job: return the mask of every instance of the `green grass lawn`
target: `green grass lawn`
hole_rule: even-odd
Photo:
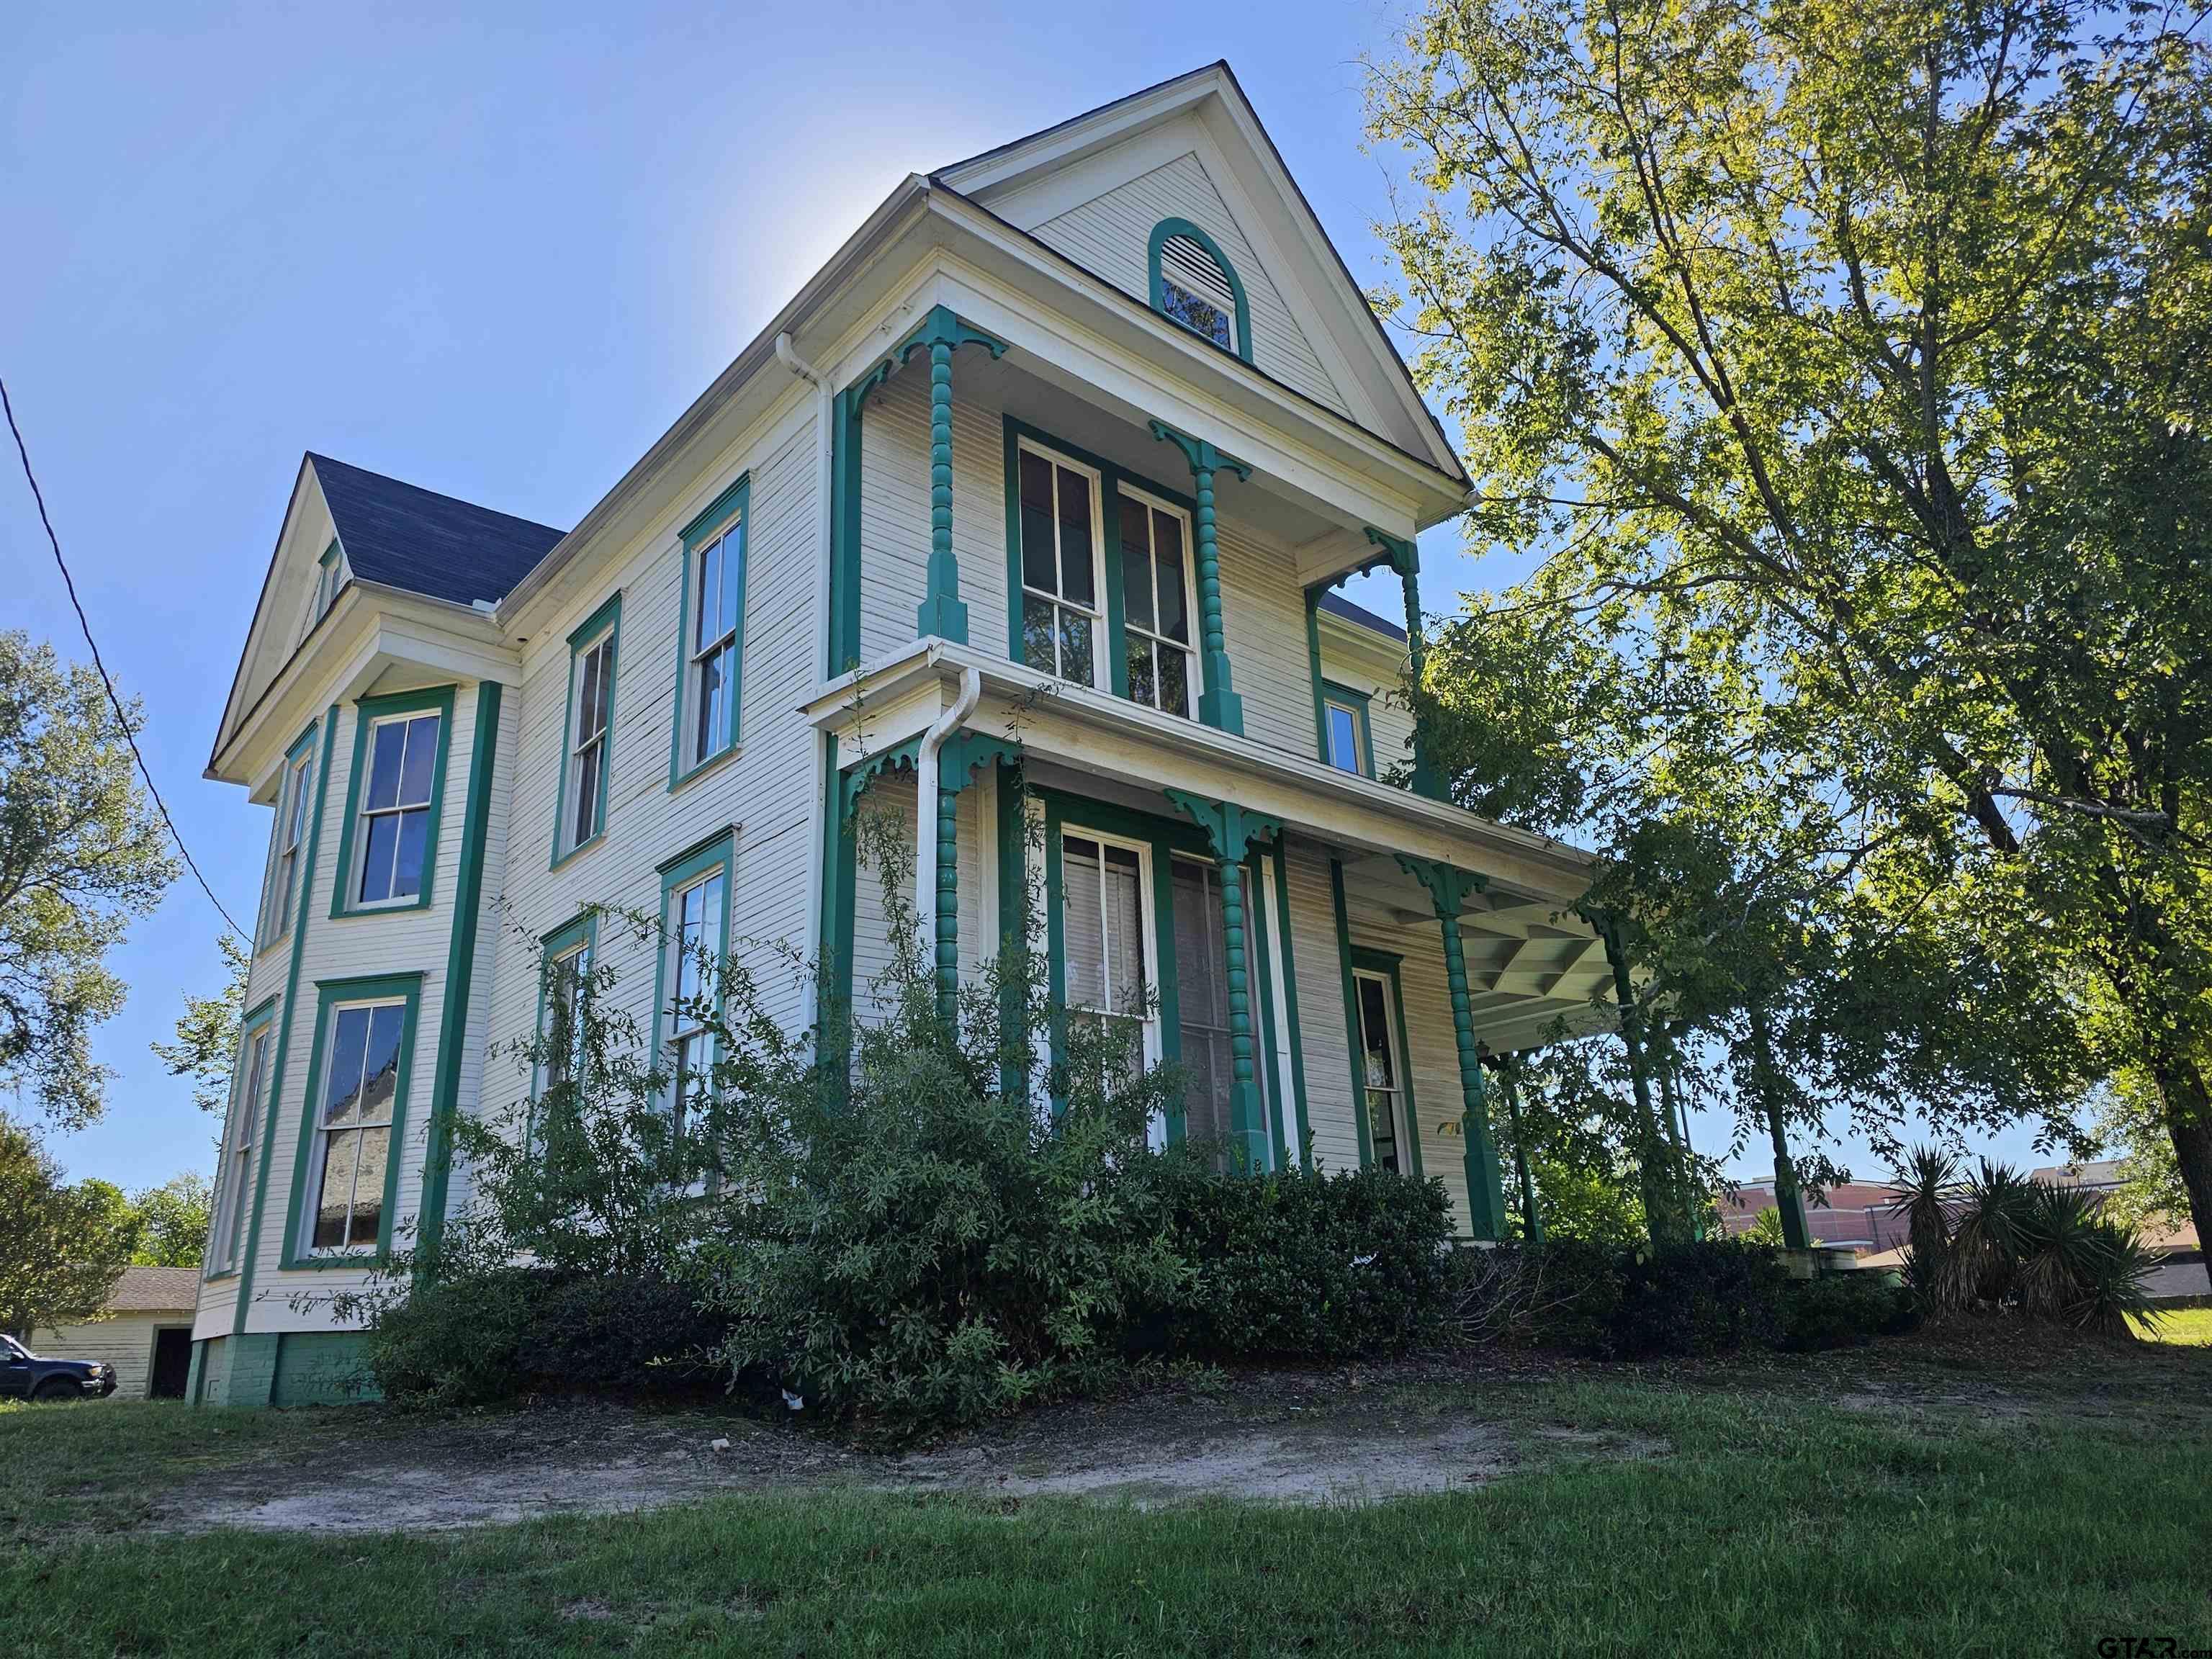
[[[2166,1311],[2150,1321],[2138,1319],[2134,1322],[2139,1333],[2149,1340],[2166,1344],[2196,1346],[2212,1346],[2212,1308],[2191,1308]]]
[[[2128,1351],[2094,1362],[2075,1386],[2014,1391],[2013,1377],[1972,1360],[1928,1364],[1897,1389],[1874,1358],[1832,1355],[1816,1372],[1589,1370],[1505,1381],[1482,1371],[1418,1385],[1529,1435],[1558,1425],[1664,1445],[1650,1459],[1553,1458],[1480,1490],[1359,1509],[1284,1509],[1212,1502],[1151,1512],[1086,1500],[929,1497],[852,1491],[718,1498],[687,1508],[416,1536],[102,1534],[101,1516],[173,1474],[252,1457],[311,1458],[337,1438],[408,1434],[407,1423],[373,1409],[251,1417],[96,1405],[0,1411],[0,1655],[399,1655],[459,1653],[1021,1654],[1500,1653],[2083,1654],[2106,1634],[2172,1634],[2181,1649],[2212,1645],[2205,1503],[2212,1481],[2206,1366],[2194,1353],[2138,1349],[2163,1372],[2154,1386],[2127,1389]]]

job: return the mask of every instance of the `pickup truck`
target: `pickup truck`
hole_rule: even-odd
[[[103,1398],[113,1392],[118,1382],[114,1366],[105,1362],[43,1358],[33,1354],[13,1337],[0,1333],[0,1399],[15,1398],[45,1401],[88,1397]]]

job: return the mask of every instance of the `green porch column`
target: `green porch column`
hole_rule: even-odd
[[[1211,443],[1153,420],[1148,423],[1156,440],[1171,442],[1185,457],[1193,477],[1195,508],[1193,522],[1196,580],[1200,610],[1204,690],[1200,700],[1200,717],[1206,725],[1243,736],[1241,699],[1233,689],[1225,640],[1218,562],[1214,483],[1216,471],[1226,467],[1248,483],[1253,471],[1249,465],[1220,452]]]
[[[1503,1237],[1504,1205],[1498,1161],[1490,1132],[1480,1048],[1474,1032],[1459,916],[1468,897],[1486,885],[1486,878],[1438,860],[1417,859],[1400,853],[1397,862],[1426,889],[1440,925],[1457,1050],[1463,1101],[1462,1130],[1470,1235],[1477,1239],[1496,1240]]]
[[[927,350],[931,380],[931,545],[927,561],[926,596],[917,611],[917,637],[938,636],[963,645],[968,641],[968,612],[959,595],[959,573],[952,545],[951,362],[954,351],[962,344],[981,344],[994,360],[1006,353],[1006,344],[963,323],[947,307],[933,307],[920,326],[893,354],[902,367],[916,351]]]
[[[1390,566],[1401,577],[1408,645],[1408,672],[1413,684],[1420,684],[1425,657],[1419,580],[1419,549],[1414,540],[1391,537],[1372,526],[1364,527],[1368,540],[1382,550]],[[1417,715],[1413,737],[1413,792],[1429,799],[1440,800],[1447,799],[1445,788],[1431,760],[1423,725]]]
[[[1168,799],[1205,831],[1222,883],[1225,970],[1228,990],[1232,1073],[1229,1141],[1232,1168],[1251,1173],[1267,1168],[1267,1138],[1258,1099],[1256,1053],[1252,1018],[1243,862],[1250,841],[1279,833],[1278,821],[1249,812],[1236,805],[1171,788],[1164,792]]]
[[[958,908],[957,802],[978,768],[1000,761],[1015,763],[1020,757],[1020,745],[1013,740],[963,730],[951,734],[939,748],[935,864],[933,878],[935,899],[931,945],[939,1018],[951,1029],[957,1020],[958,983]]]

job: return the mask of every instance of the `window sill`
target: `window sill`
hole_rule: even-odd
[[[204,1273],[202,1283],[211,1285],[236,1278],[240,1271],[239,1267],[233,1266]]]
[[[671,793],[677,793],[694,781],[721,769],[742,753],[743,744],[739,740],[686,770],[679,772],[672,770],[667,791]]]
[[[549,863],[549,873],[560,871],[580,857],[603,844],[606,837],[606,831],[603,829],[591,837],[563,852],[556,854]]]
[[[334,921],[350,920],[410,913],[431,908],[434,900],[434,890],[427,887],[422,893],[412,900],[377,904],[349,906],[341,904],[334,905],[330,911],[330,918]]]
[[[376,1268],[385,1264],[388,1258],[386,1251],[380,1247],[372,1250],[349,1251],[342,1253],[300,1255],[288,1251],[280,1264],[280,1270],[286,1272],[313,1272],[346,1269],[362,1270]]]

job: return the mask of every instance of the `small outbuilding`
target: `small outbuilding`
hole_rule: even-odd
[[[125,1269],[111,1291],[100,1319],[33,1331],[26,1345],[41,1357],[105,1361],[115,1366],[118,1380],[115,1398],[184,1398],[190,1366],[191,1328],[201,1274],[196,1267],[132,1267]]]

